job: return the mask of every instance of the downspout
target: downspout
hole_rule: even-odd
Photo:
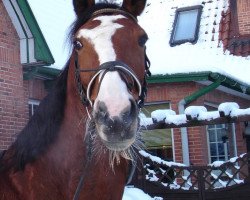
[[[185,109],[185,105],[186,106],[200,97],[206,94],[220,86],[221,82],[222,81],[218,80],[217,81],[197,91],[181,100],[178,104],[178,108],[179,114],[184,114]],[[186,127],[182,127],[181,130],[182,149],[183,161],[184,164],[188,166],[190,165],[189,154],[188,138],[187,129]]]

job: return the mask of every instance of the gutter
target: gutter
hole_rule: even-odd
[[[43,67],[39,65],[36,65],[32,66],[24,66],[23,69],[23,79],[25,80],[29,80],[35,78],[37,78],[43,80],[51,80],[51,81],[56,79],[61,72],[61,70],[53,68],[47,67]]]
[[[185,105],[186,106],[200,97],[206,94],[220,86],[221,82],[222,81],[218,80],[217,81],[208,86],[205,87],[197,91],[181,100],[178,104],[178,108],[179,114],[184,114],[185,109]],[[183,163],[188,166],[190,166],[189,151],[188,138],[187,129],[188,128],[184,127],[182,128],[181,129],[181,133],[182,147]]]

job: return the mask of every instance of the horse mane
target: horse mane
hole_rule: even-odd
[[[69,61],[68,61],[65,68],[58,78],[53,88],[45,98],[43,99],[38,108],[25,127],[17,136],[16,141],[8,148],[10,149],[0,152],[0,172],[11,169],[12,167],[15,171],[24,170],[26,164],[31,163],[36,160],[39,156],[43,154],[46,150],[57,138],[60,126],[64,117],[64,109],[66,97],[67,79],[68,72],[69,66]],[[70,33],[69,38],[72,42],[75,34],[83,24],[87,22],[95,11],[106,8],[110,8],[121,9],[117,4],[111,4],[99,3],[88,9],[79,16],[72,25]]]
[[[17,136],[15,142],[11,145],[9,149],[4,151],[0,155],[0,172],[8,169],[12,168],[17,171],[19,170],[23,170],[26,164],[34,161],[39,155],[43,154],[50,144],[56,140],[59,130],[62,121],[64,117],[64,109],[66,97],[67,79],[69,64],[69,60],[65,68],[58,78],[54,86],[46,97],[42,101],[39,106],[37,110],[31,118],[28,123],[24,128]]]

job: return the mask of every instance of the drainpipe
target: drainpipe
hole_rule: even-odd
[[[220,86],[221,82],[222,81],[218,80],[217,81],[197,91],[181,100],[178,104],[178,108],[179,114],[184,114],[185,109],[185,105],[186,106],[200,97],[206,94]],[[181,130],[182,149],[183,161],[184,164],[188,166],[190,165],[189,154],[188,138],[187,129],[186,127],[182,127]]]

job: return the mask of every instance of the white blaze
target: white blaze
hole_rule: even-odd
[[[116,60],[116,55],[113,46],[112,40],[112,36],[115,34],[116,30],[123,27],[123,25],[114,22],[119,19],[125,18],[124,16],[120,15],[116,15],[114,16],[102,16],[94,18],[94,22],[96,19],[102,23],[98,26],[92,29],[81,29],[78,34],[77,37],[82,37],[86,39],[93,45],[95,50],[99,57],[99,60],[100,64],[101,64],[108,61],[112,61]]]
[[[101,22],[100,25],[92,29],[81,29],[78,33],[77,37],[80,38],[82,37],[88,40],[93,46],[98,56],[99,62],[101,64],[110,61],[116,61],[116,54],[114,48],[113,49],[112,37],[118,29],[122,28],[124,26],[114,21],[119,19],[126,18],[121,15],[116,15],[114,16],[100,16],[93,19]],[[95,102],[101,101],[105,102],[108,109],[110,116],[115,116],[119,115],[122,110],[128,106],[130,106],[130,101],[128,100],[133,97],[128,93],[126,84],[122,80],[117,72],[107,72],[102,81],[98,95]]]

